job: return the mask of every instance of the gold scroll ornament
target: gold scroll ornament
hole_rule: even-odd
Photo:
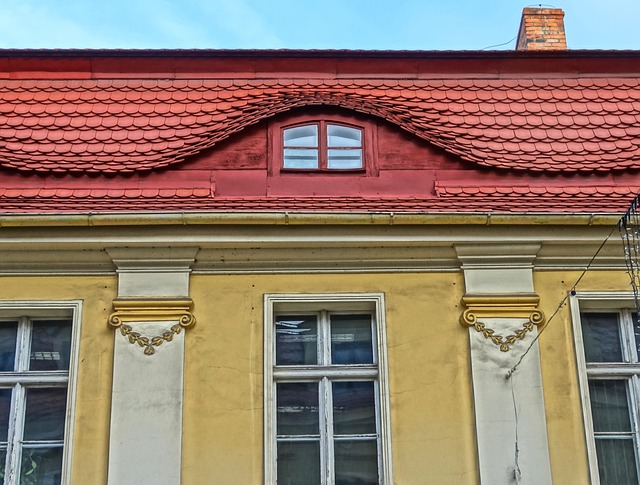
[[[507,295],[465,295],[462,300],[463,305],[467,307],[460,317],[461,324],[466,327],[472,327],[486,338],[499,347],[502,352],[508,352],[517,341],[525,338],[528,332],[532,332],[535,326],[541,326],[545,321],[545,314],[537,308],[540,296],[533,294]],[[496,334],[494,330],[486,327],[485,323],[478,321],[485,318],[527,318],[528,321],[512,334],[505,336]]]
[[[195,317],[190,311],[193,301],[188,298],[183,299],[114,299],[113,304],[114,311],[109,317],[108,322],[111,327],[118,329],[122,335],[128,339],[131,344],[136,344],[143,348],[144,355],[152,355],[156,353],[155,347],[159,347],[163,343],[172,341],[175,335],[179,334],[184,329],[191,327],[195,324]],[[132,326],[126,322],[143,322],[146,321],[178,321],[160,335],[149,337],[133,330]]]

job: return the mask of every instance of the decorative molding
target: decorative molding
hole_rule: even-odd
[[[186,272],[190,267],[196,274],[252,274],[330,272],[368,273],[442,271],[460,272],[460,262],[456,250],[475,241],[487,245],[517,246],[522,240],[538,240],[542,246],[532,262],[537,270],[583,270],[619,217],[587,214],[531,216],[511,214],[483,216],[463,214],[297,214],[238,213],[232,214],[154,214],[118,214],[82,216],[48,215],[11,216],[11,221],[3,223],[0,215],[0,275],[114,275],[117,269],[123,271],[158,267],[177,269],[182,265],[166,261],[181,260]],[[611,238],[602,249],[592,268],[622,271],[626,269],[620,240]],[[187,251],[159,254],[157,246],[171,247],[184,238],[199,248],[195,262]],[[136,231],[125,236],[117,228],[136,223],[157,227],[154,231]],[[147,254],[111,247],[105,249],[105,240],[134,249],[147,248]],[[291,240],[286,224],[298,226],[295,245]],[[466,255],[461,253],[466,269],[479,260]],[[447,237],[433,227],[438,224],[447,226]],[[517,237],[506,227],[506,223],[518,225]],[[155,297],[189,296],[185,293],[167,293]],[[92,223],[75,224],[76,218],[88,218]],[[32,226],[37,223],[43,225],[35,232]],[[216,231],[201,231],[206,226]],[[468,292],[486,291],[472,288]],[[79,245],[86,249],[77,251]]]
[[[545,314],[537,308],[540,296],[533,294],[520,294],[518,295],[465,295],[462,300],[463,305],[467,307],[460,317],[461,324],[466,327],[472,327],[486,338],[499,347],[502,352],[508,352],[517,341],[525,338],[528,332],[533,331],[534,327],[545,323]],[[487,318],[525,318],[529,320],[512,334],[505,336],[497,335],[493,329],[489,328],[480,320]]]
[[[152,355],[156,352],[155,348],[166,342],[172,341],[175,335],[181,333],[182,329],[195,325],[196,319],[190,311],[193,302],[190,298],[178,299],[126,299],[118,298],[113,301],[114,312],[109,316],[108,323],[112,328],[119,329],[123,336],[127,337],[130,343],[137,344],[143,348],[144,355]],[[160,335],[150,337],[144,336],[140,333],[133,331],[133,327],[125,322],[148,322],[151,321],[174,321],[178,322]]]

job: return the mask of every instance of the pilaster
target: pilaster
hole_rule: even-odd
[[[533,283],[533,261],[540,246],[529,244],[494,244],[490,245],[458,245],[456,249],[464,274],[466,292],[462,302],[464,310],[460,318],[461,324],[469,329],[470,351],[473,383],[479,468],[482,485],[500,485],[504,484],[537,485],[551,484],[551,476],[539,352],[536,338],[538,327],[544,324],[545,316],[538,306],[539,298],[535,293]],[[509,371],[531,344],[530,350],[519,366],[516,373],[508,377]]]
[[[138,485],[174,485],[180,482],[181,473],[184,354],[185,331],[196,323],[191,310],[192,302],[189,296],[189,276],[196,252],[196,248],[114,248],[107,251],[118,270],[118,296],[113,302],[113,310],[108,323],[115,331],[114,361],[108,485],[130,483]]]

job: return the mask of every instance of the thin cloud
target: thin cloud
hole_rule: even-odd
[[[204,46],[211,41],[204,23],[202,12],[189,8],[183,3],[178,4],[165,0],[155,0],[147,5],[138,5],[135,18],[130,19],[132,24],[144,27],[138,36],[138,43],[144,43],[139,47],[172,47],[191,48]]]
[[[84,25],[58,13],[58,11],[50,9],[47,5],[33,5],[20,1],[4,0],[2,7],[2,15],[0,19],[0,46],[7,48],[32,48],[71,47],[81,45],[85,47],[96,47],[101,42],[96,37],[90,25]]]
[[[426,2],[419,0],[325,0],[322,7],[309,5],[297,0],[281,0],[274,2],[255,0],[1,0],[0,47],[9,48],[321,48],[368,49],[478,49],[507,42],[516,35],[522,8],[533,3],[529,0],[497,0],[481,6],[476,0],[460,0],[456,2]],[[637,24],[640,13],[640,0],[563,0],[569,48],[626,49],[640,47]],[[512,49],[513,43],[499,48]]]
[[[209,27],[211,40],[216,44],[228,48],[258,48],[262,47],[279,48],[285,44],[269,25],[267,20],[245,0],[219,0],[215,2],[204,0],[198,0],[190,3],[195,4],[206,16],[211,23]]]
[[[232,1],[213,6],[205,1],[139,0],[135,1],[115,0],[104,2],[67,1],[64,8],[27,0],[3,0],[2,11],[0,18],[0,47],[7,48],[189,48],[203,47],[216,48],[236,44],[260,46],[258,38],[274,43],[280,43],[269,31],[260,16],[241,0],[236,6]]]

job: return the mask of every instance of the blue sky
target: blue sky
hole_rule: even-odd
[[[300,0],[0,0],[0,48],[195,48],[386,49],[468,49],[475,50],[506,43],[494,49],[513,49],[523,7],[540,5],[517,0],[325,0],[318,2]],[[640,49],[640,0],[564,0],[551,6],[566,10],[565,22],[569,47],[575,49]]]

